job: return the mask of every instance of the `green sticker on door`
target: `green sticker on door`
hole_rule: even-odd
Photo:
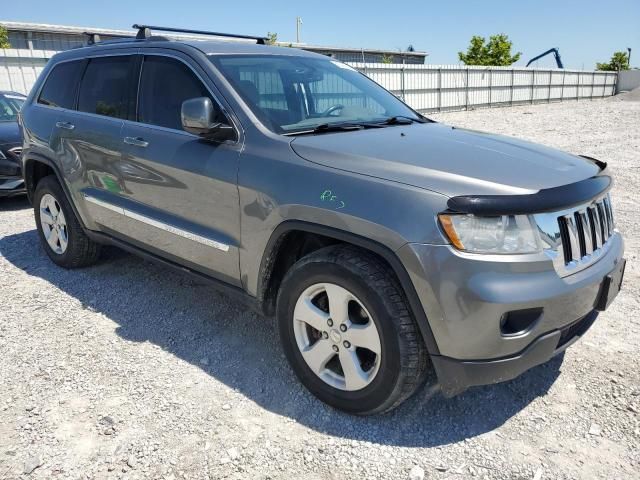
[[[347,206],[344,201],[340,200],[336,194],[334,194],[332,190],[324,190],[320,197],[321,202],[329,203],[333,204],[333,208],[337,210],[343,209]]]

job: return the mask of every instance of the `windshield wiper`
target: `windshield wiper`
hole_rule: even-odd
[[[298,135],[313,134],[333,132],[362,130],[366,128],[374,128],[382,126],[381,124],[359,123],[323,123],[311,129],[284,133],[284,135],[290,135],[288,136]]]
[[[407,125],[413,123],[426,123],[426,120],[421,119],[412,117],[399,115],[400,116],[393,116],[386,119],[381,123],[384,125]]]

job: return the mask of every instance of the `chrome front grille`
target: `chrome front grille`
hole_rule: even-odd
[[[608,195],[601,200],[569,214],[558,217],[559,227],[561,232],[564,257],[565,263],[581,260],[602,247],[613,233],[613,217]]]
[[[562,277],[582,270],[597,261],[608,247],[610,238],[614,232],[614,220],[610,196],[608,194],[592,202],[577,208],[559,212],[540,214],[534,216],[545,245],[545,252],[553,259],[555,268]]]

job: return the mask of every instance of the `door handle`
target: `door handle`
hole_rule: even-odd
[[[56,127],[63,129],[69,130],[73,130],[75,127],[76,126],[68,122],[56,122]]]
[[[139,137],[125,137],[124,139],[124,143],[135,146],[142,147],[147,147],[150,143]]]

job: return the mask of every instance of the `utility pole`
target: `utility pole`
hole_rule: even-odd
[[[296,43],[300,43],[300,27],[303,23],[302,18],[298,16],[297,18],[296,16]]]
[[[631,48],[629,47],[627,48],[628,52],[628,61],[629,69],[631,69]]]

